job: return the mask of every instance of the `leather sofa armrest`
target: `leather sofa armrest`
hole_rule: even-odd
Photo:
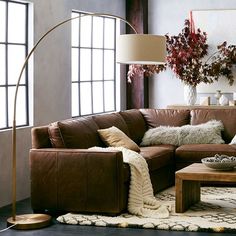
[[[31,191],[31,197],[32,207],[34,211],[50,210],[53,211],[73,211],[106,213],[117,214],[124,210],[123,195],[124,181],[123,166],[123,159],[122,152],[118,151],[108,151],[80,149],[63,149],[50,148],[46,149],[30,149],[30,156]]]

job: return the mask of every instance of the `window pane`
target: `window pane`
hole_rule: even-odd
[[[101,17],[93,17],[93,47],[96,48],[102,48],[103,46],[103,18]]]
[[[6,31],[6,3],[2,1],[0,1],[0,42],[5,42],[6,38],[6,33],[5,35]]]
[[[81,115],[91,114],[92,112],[91,101],[92,103],[91,96],[91,83],[89,82],[84,82],[80,84],[80,93],[81,109]]]
[[[104,42],[104,46],[105,48],[109,48],[113,49],[114,48],[115,38],[115,21],[114,19],[106,18],[105,21],[105,29]]]
[[[5,47],[4,45],[0,45],[0,85],[1,85],[5,84],[6,80],[6,74],[5,65],[6,67],[5,60]]]
[[[71,97],[72,101],[72,116],[77,116],[79,113],[79,96],[78,87],[78,83],[73,83],[72,86],[72,99]]]
[[[116,20],[108,17],[90,16],[85,13],[73,12],[72,17],[85,14],[86,16],[79,18],[78,22],[74,21],[72,25],[72,49],[71,53],[72,65],[72,112],[72,116],[85,115],[107,111],[115,111],[115,77],[115,46],[116,24]],[[107,102],[104,101],[106,95]],[[75,99],[77,95],[79,98]]]
[[[115,110],[115,104],[114,106],[115,102],[114,97],[115,96],[114,91],[115,87],[114,89],[114,82],[112,81],[105,81],[104,84],[104,90],[105,98],[104,96],[105,106],[105,111],[110,111]]]
[[[93,113],[96,113],[103,112],[103,83],[101,82],[94,82],[93,85]]]
[[[78,47],[79,45],[79,20],[78,18],[73,20],[72,19],[71,26],[71,30],[72,46],[74,46]],[[73,13],[72,14],[72,18],[79,16],[79,14]]]
[[[80,46],[83,47],[91,47],[91,27],[92,17],[90,16],[87,16],[80,18],[81,26],[80,42]]]
[[[0,129],[8,128],[12,126],[13,114],[13,109],[15,93],[15,86],[16,84],[27,53],[27,46],[28,40],[26,37],[28,30],[28,3],[21,1],[0,0],[0,86],[3,86],[0,89]],[[19,126],[28,125],[28,116],[29,118],[28,109],[28,88],[26,71],[24,71],[21,77],[20,86],[18,90],[16,113],[16,125]]]
[[[19,87],[17,99],[16,110],[16,125],[25,125],[27,121],[26,120],[26,91],[25,87]],[[13,108],[15,91],[15,87],[10,87],[8,91],[9,91],[8,96],[9,117],[9,122],[10,126],[12,126],[13,114]]]
[[[114,55],[114,51],[112,50],[105,50],[104,53],[104,78],[105,80],[109,80],[114,79],[114,59],[115,61]]]
[[[72,65],[71,64],[72,81],[78,81],[78,49],[72,48],[72,58],[71,63]]]
[[[25,46],[13,45],[8,45],[8,83],[11,84],[16,84],[20,71],[25,59]],[[25,71],[22,76],[21,83],[22,84],[26,83],[25,82]]]
[[[93,80],[102,80],[103,78],[103,51],[98,49],[94,49],[93,52],[93,66],[92,70],[93,76]]]
[[[80,81],[86,81],[91,80],[91,50],[89,49],[81,49],[80,52]]]
[[[6,92],[5,88],[0,88],[0,102],[1,100],[0,105],[1,103],[0,108],[0,128],[2,128],[6,127],[7,123],[6,125],[6,114],[5,116],[6,112]]]
[[[9,4],[8,24],[8,41],[11,42],[25,43],[26,41],[25,35],[26,25],[26,6],[22,4],[10,3]]]

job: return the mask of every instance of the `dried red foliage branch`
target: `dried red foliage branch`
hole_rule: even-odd
[[[149,77],[153,75],[154,73],[158,73],[165,70],[166,69],[166,65],[140,65],[133,64],[129,65],[129,70],[127,74],[128,82],[132,83],[131,82],[135,75],[144,75],[144,77]]]
[[[218,51],[211,56],[204,65],[205,74],[209,77],[213,78],[214,80],[218,80],[221,76],[225,77],[228,81],[231,86],[234,82],[233,70],[233,66],[236,65],[236,45],[231,45],[227,46],[227,42],[226,41],[222,43],[222,44],[217,46]],[[209,64],[208,60],[209,61],[211,62]]]
[[[135,74],[144,74],[145,77],[149,77],[155,73],[159,73],[169,67],[180,80],[187,84],[195,86],[200,83],[212,83],[222,77],[226,78],[231,86],[234,81],[232,69],[234,64],[236,64],[236,45],[229,45],[225,42],[218,46],[217,47],[218,50],[206,60],[206,57],[208,53],[207,34],[199,29],[194,32],[191,31],[190,22],[189,20],[185,20],[184,28],[182,30],[177,36],[173,36],[165,35],[166,37],[167,56],[165,65],[130,65],[128,73],[128,80],[130,83]]]

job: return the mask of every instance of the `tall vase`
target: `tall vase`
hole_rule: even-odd
[[[197,99],[197,95],[196,86],[194,86],[186,84],[184,87],[184,99],[187,105],[193,105],[195,104]]]

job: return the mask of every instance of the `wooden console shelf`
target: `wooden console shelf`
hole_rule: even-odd
[[[191,105],[193,106],[186,105],[182,105],[174,104],[172,105],[168,105],[167,108],[170,109],[200,109],[198,108],[205,109],[236,109],[236,106],[228,106],[212,105],[207,106],[197,105]]]

